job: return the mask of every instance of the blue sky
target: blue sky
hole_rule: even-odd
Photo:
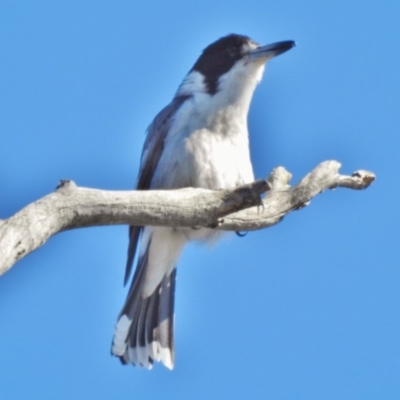
[[[396,180],[400,165],[399,1],[370,1],[236,1],[168,2],[134,1],[56,1],[14,2],[6,0],[0,3],[1,86],[0,95],[0,218],[6,218],[31,202],[53,191],[60,179],[73,179],[80,186],[119,190],[131,189],[136,178],[145,129],[156,113],[169,102],[179,84],[205,46],[229,32],[247,34],[260,43],[294,39],[298,47],[272,61],[254,97],[249,118],[252,156],[256,177],[265,177],[274,166],[283,165],[293,173],[295,182],[322,160],[335,159],[343,163],[343,174],[362,168],[376,172],[378,181],[363,193],[341,189],[318,196],[309,207],[287,217],[280,225],[239,238],[231,235],[212,249],[195,245],[187,247],[179,264],[176,299],[176,366],[172,373],[158,364],[151,372],[123,366],[109,354],[114,324],[127,292],[122,285],[127,244],[127,228],[123,226],[82,229],[63,233],[23,260],[0,279],[0,397],[10,399],[219,399],[223,398],[286,399],[400,399],[400,322],[399,189]]]

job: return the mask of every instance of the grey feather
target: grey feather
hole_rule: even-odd
[[[160,112],[148,128],[147,135],[144,145],[141,158],[141,165],[136,187],[137,190],[147,190],[151,188],[156,188],[152,184],[152,179],[162,154],[164,147],[164,143],[170,126],[173,120],[174,115],[179,108],[190,96],[176,96],[173,101]],[[128,253],[124,281],[124,285],[126,285],[130,277],[139,240],[143,227],[139,226],[129,226],[129,240]]]
[[[131,321],[130,327],[127,339],[128,345],[123,355],[118,356],[123,364],[136,362],[129,357],[129,349],[143,348],[153,343],[157,343],[157,346],[170,350],[172,361],[174,356],[174,337],[173,333],[174,327],[174,298],[176,274],[176,269],[163,279],[151,296],[144,298],[140,295],[143,284],[144,275],[148,262],[149,250],[151,243],[150,239],[145,253],[140,257],[132,284],[125,304],[121,312],[120,317],[126,315]],[[154,358],[150,357],[147,361],[149,367],[155,361],[159,361],[159,357],[155,353]]]

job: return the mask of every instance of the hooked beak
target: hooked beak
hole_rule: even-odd
[[[271,44],[263,46],[260,46],[253,50],[249,52],[250,60],[262,60],[266,61],[289,50],[295,46],[295,42],[290,40],[291,41],[284,41]]]

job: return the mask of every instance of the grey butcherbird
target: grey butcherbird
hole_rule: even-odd
[[[261,80],[265,64],[270,59],[290,49],[296,44],[292,40],[261,46],[246,36],[231,34],[220,39],[208,46],[203,52],[183,81],[170,104],[157,115],[149,127],[141,158],[141,166],[137,182],[137,189],[173,189],[187,187],[198,187],[212,189],[230,188],[254,181],[253,169],[250,158],[247,119],[250,103],[257,83]],[[135,255],[138,249],[138,261],[132,283],[126,300],[118,319],[113,340],[112,353],[125,364],[129,363],[151,369],[154,361],[159,361],[172,370],[174,363],[173,319],[176,265],[184,244],[190,240],[209,240],[218,236],[218,232],[204,228],[197,230],[186,228],[154,227],[150,226],[140,227],[131,226],[125,284],[129,278]]]

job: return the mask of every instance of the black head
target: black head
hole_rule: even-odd
[[[247,36],[235,34],[231,34],[221,38],[204,49],[203,52],[196,62],[191,70],[200,72],[205,78],[208,93],[215,94],[218,89],[218,79],[232,68],[234,64],[244,56],[246,47],[247,49],[250,44],[254,46],[257,44]]]

